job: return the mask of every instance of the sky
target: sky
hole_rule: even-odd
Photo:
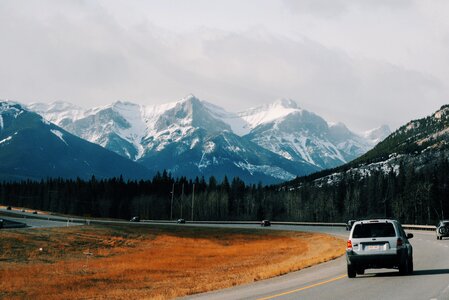
[[[68,101],[87,108],[109,104],[120,99],[142,104],[156,104],[176,101],[190,94],[235,112],[283,98],[293,99],[303,108],[316,113],[331,122],[343,122],[352,130],[363,131],[385,124],[394,129],[411,120],[427,116],[449,101],[449,1],[375,0],[190,0],[130,1],[106,0],[102,1],[86,0],[1,0],[0,8],[0,98],[26,103],[37,102]]]

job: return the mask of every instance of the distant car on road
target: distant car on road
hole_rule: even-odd
[[[9,206],[5,209],[9,210],[12,210],[11,206]]]
[[[140,222],[140,217],[139,216],[135,216],[131,218],[130,221],[131,222]]]
[[[37,211],[33,211],[32,214],[38,214],[38,212]]]
[[[437,226],[436,230],[437,240],[442,240],[443,237],[449,237],[449,220],[441,220]]]
[[[260,225],[263,227],[266,227],[271,226],[271,222],[268,220],[262,220]]]
[[[181,219],[178,219],[176,223],[179,224],[185,224],[186,223],[185,219],[179,218]]]
[[[346,225],[346,230],[348,231],[352,229],[352,227],[357,220],[349,220]]]
[[[413,249],[408,240],[413,237],[413,234],[406,234],[399,222],[395,220],[383,219],[378,219],[374,220],[364,220],[355,222],[349,236],[347,243],[346,260],[347,258],[347,274],[349,278],[355,278],[356,274],[363,275],[366,269],[377,268],[398,268],[401,275],[412,274],[413,270]]]

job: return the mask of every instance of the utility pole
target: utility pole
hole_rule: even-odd
[[[172,216],[173,214],[173,207],[174,191],[174,182],[172,186],[171,196],[171,200],[170,215],[170,220],[174,219],[173,218]]]
[[[184,188],[184,183],[182,184],[182,188],[181,203],[181,217],[180,215],[181,219],[183,215],[183,204]]]
[[[192,202],[191,209],[191,221],[195,220],[194,219],[194,204],[195,188],[195,184],[193,184]]]

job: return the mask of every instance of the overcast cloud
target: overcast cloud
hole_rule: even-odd
[[[105,105],[117,100],[126,100],[143,104],[165,103],[177,100],[190,93],[232,111],[238,111],[283,97],[294,99],[301,107],[313,111],[331,121],[342,121],[352,129],[360,131],[387,124],[393,129],[412,119],[428,115],[449,101],[449,1],[378,0],[354,1],[332,0],[212,1],[208,0],[150,1],[35,1],[1,0],[0,5],[0,98],[26,103],[38,101],[47,102],[59,100],[68,101],[86,107]]]

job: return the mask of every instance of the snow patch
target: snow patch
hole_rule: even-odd
[[[380,162],[360,166],[356,168],[353,168],[343,173],[334,173],[330,175],[317,179],[313,182],[319,187],[321,187],[324,185],[335,185],[341,182],[344,176],[348,178],[355,178],[357,177],[360,181],[366,178],[371,176],[373,172],[377,172],[381,171],[384,175],[388,175],[392,171],[396,176],[399,175],[399,170],[400,166],[398,160],[404,155],[391,154],[388,160]]]
[[[6,142],[11,140],[12,138],[12,136],[10,136],[0,141],[0,144],[2,144]]]
[[[295,178],[296,178],[296,176],[276,166],[262,165],[254,165],[247,162],[243,162],[241,161],[233,164],[242,169],[248,171],[252,176],[256,173],[261,173],[278,179],[285,180],[291,180]]]
[[[209,141],[205,143],[204,148],[204,152],[207,153],[211,153],[215,150],[216,146],[214,142]]]
[[[51,128],[51,132],[56,136],[68,146],[67,142],[65,141],[63,137],[63,133],[58,130],[52,129]]]

